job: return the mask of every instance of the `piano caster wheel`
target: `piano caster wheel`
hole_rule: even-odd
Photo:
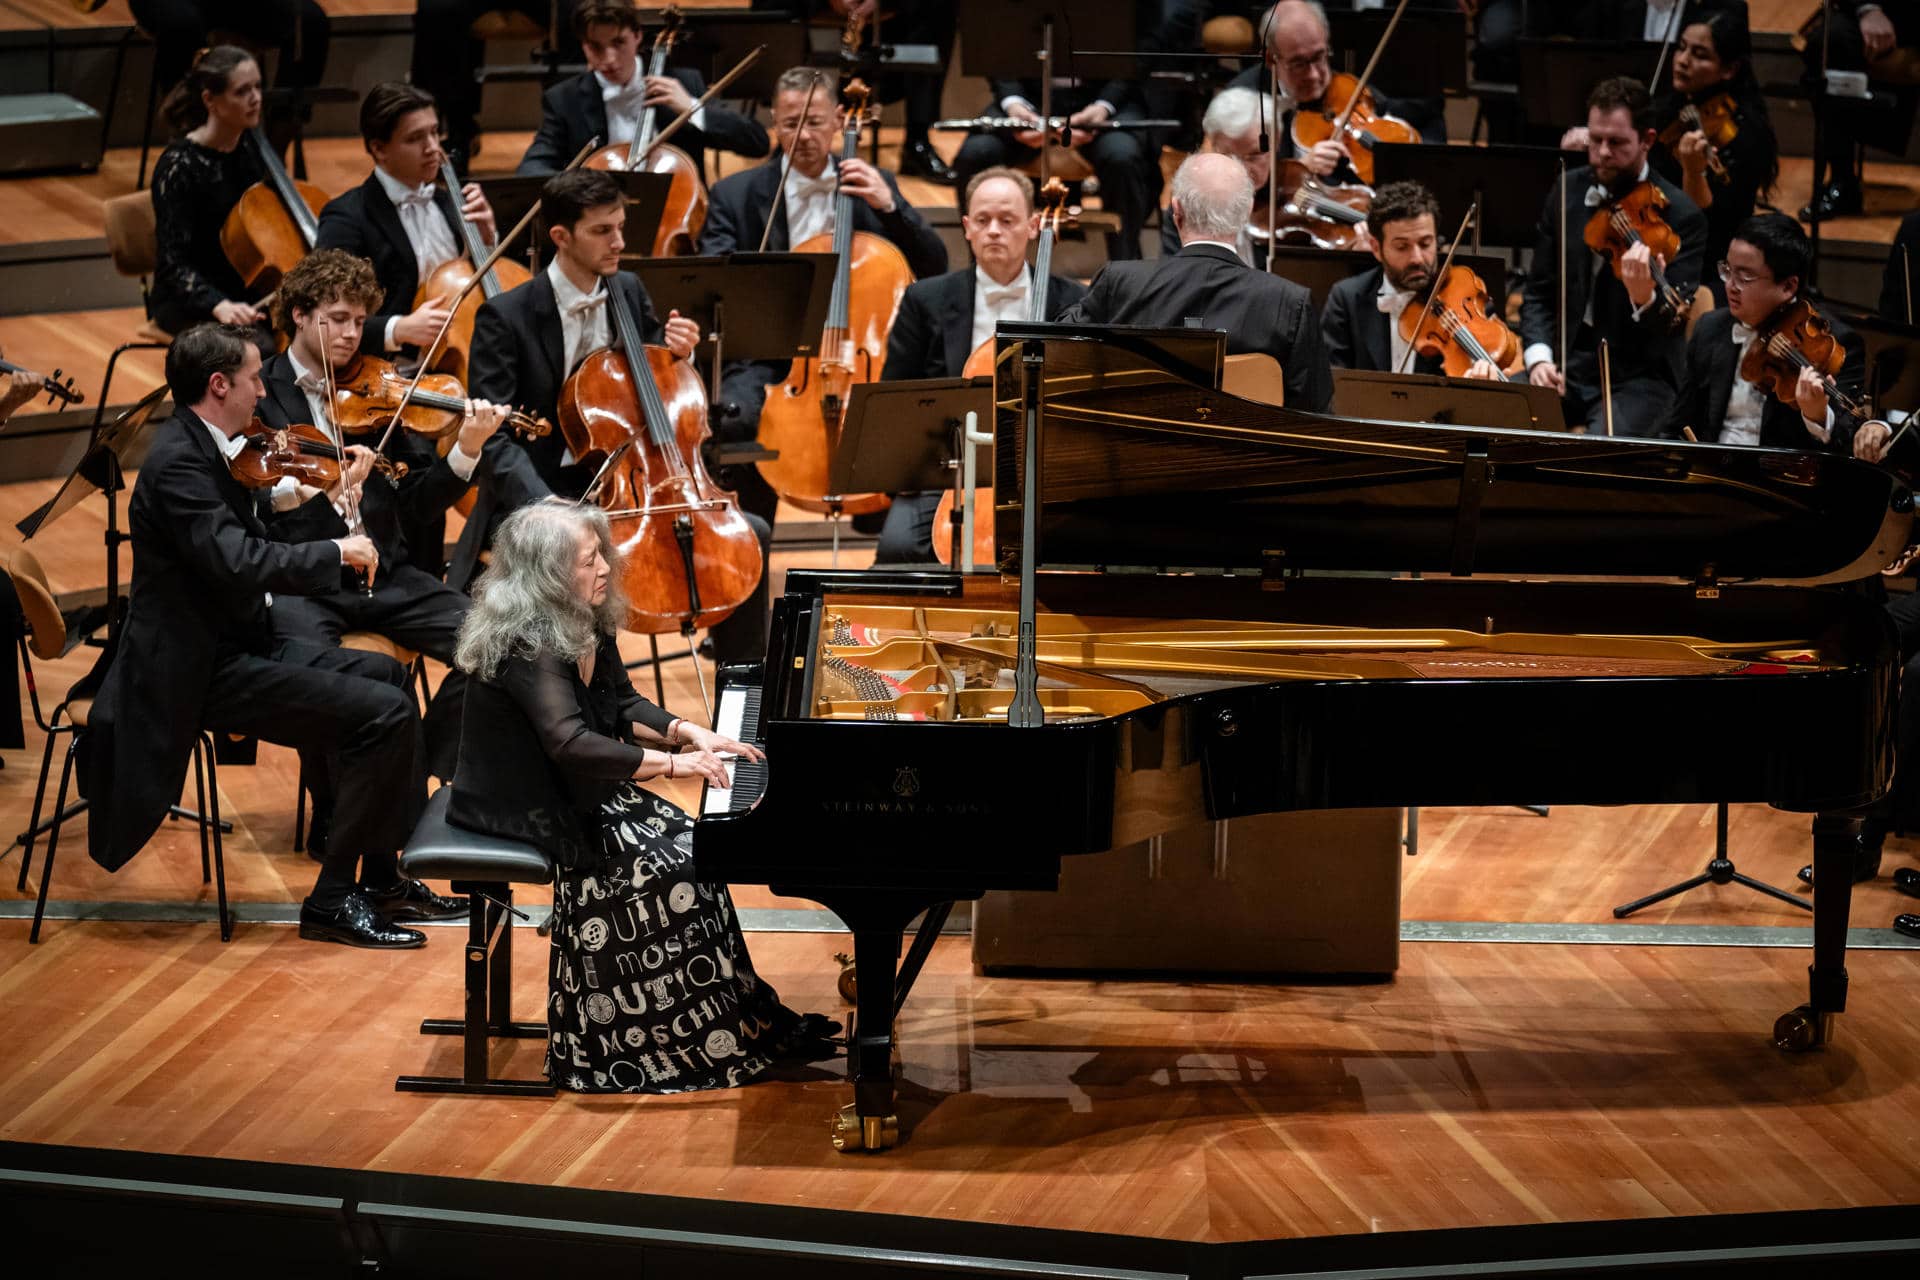
[[[1775,1047],[1786,1052],[1806,1052],[1822,1046],[1833,1037],[1833,1013],[1817,1013],[1809,1006],[1803,1005],[1777,1019],[1772,1033]]]
[[[840,1152],[886,1150],[894,1147],[898,1141],[898,1116],[864,1117],[857,1114],[854,1106],[850,1104],[841,1109],[835,1116],[830,1127],[831,1141],[834,1148]]]
[[[836,953],[834,959],[842,966],[837,981],[837,990],[844,1002],[849,1006],[857,1005],[857,984],[853,958],[845,953]]]

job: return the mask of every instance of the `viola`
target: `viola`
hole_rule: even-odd
[[[1636,245],[1646,243],[1651,255],[1650,265],[1658,292],[1677,320],[1683,319],[1691,299],[1682,297],[1679,289],[1668,281],[1659,260],[1673,261],[1682,250],[1679,235],[1665,219],[1662,211],[1669,205],[1666,195],[1650,180],[1639,182],[1632,189],[1595,209],[1584,230],[1584,242],[1594,252],[1606,257],[1616,277],[1621,275],[1621,257]]]
[[[1327,249],[1353,249],[1359,241],[1375,192],[1365,185],[1328,183],[1315,175],[1298,160],[1279,161],[1277,187],[1281,202],[1270,219],[1265,187],[1257,189],[1255,207],[1247,226],[1254,243],[1267,243],[1270,231],[1275,242]]]
[[[655,111],[646,108],[631,142],[605,145],[586,158],[585,167],[614,171],[668,174],[671,182],[664,210],[650,250],[651,257],[692,254],[708,212],[708,200],[700,169],[686,152],[670,144],[656,144]],[[664,25],[654,38],[645,75],[649,77],[665,75],[668,52],[684,34],[683,18],[676,6],[669,6],[664,15]]]
[[[1423,357],[1440,357],[1447,377],[1464,377],[1475,362],[1486,361],[1510,381],[1524,374],[1523,346],[1518,337],[1495,313],[1484,281],[1468,267],[1456,265],[1448,267],[1437,279],[1425,309],[1405,306],[1398,321],[1401,337]]]
[[[588,355],[563,386],[559,403],[560,427],[575,458],[601,469],[587,495],[606,510],[621,560],[629,629],[649,634],[713,626],[750,598],[759,583],[764,561],[759,540],[729,492],[719,488],[705,470],[702,447],[709,434],[707,398],[699,374],[664,347],[642,345],[635,316],[609,280],[607,305],[618,344]]]
[[[1834,378],[1845,365],[1846,351],[1829,324],[1805,298],[1795,298],[1758,329],[1742,355],[1738,376],[1788,405],[1797,404],[1797,384],[1802,370],[1810,368],[1818,373],[1829,400],[1839,410],[1861,420],[1868,416],[1864,405],[1836,385]]]
[[[84,394],[76,390],[71,377],[61,380],[62,370],[56,368],[53,373],[42,377],[40,387],[48,396],[49,405],[59,402],[69,406],[84,402]],[[0,357],[0,374],[9,374],[23,371],[22,367]]]
[[[758,440],[780,457],[757,464],[765,480],[783,499],[809,510],[856,515],[884,510],[891,502],[885,494],[834,494],[828,482],[830,464],[839,439],[852,384],[877,380],[885,360],[888,337],[902,294],[915,277],[900,250],[879,235],[853,231],[853,195],[837,194],[833,230],[792,247],[798,253],[832,253],[836,262],[830,306],[816,357],[793,361],[786,381],[769,388],[759,424]],[[856,77],[843,90],[842,160],[856,159],[870,92]]]
[[[252,146],[266,176],[246,190],[224,220],[220,233],[221,248],[245,285],[257,297],[274,291],[285,274],[316,246],[319,213],[329,198],[318,186],[291,178],[260,126],[247,132],[241,144]]]
[[[409,396],[408,387],[413,380],[400,373],[390,361],[364,353],[335,370],[334,416],[342,431],[352,434],[383,430],[399,411],[399,426],[449,448],[465,414],[468,397],[460,381],[448,374],[424,374]],[[511,412],[504,425],[528,439],[544,436],[552,429],[549,423],[519,409]]]
[[[1738,137],[1737,104],[1732,94],[1724,91],[1715,93],[1699,103],[1685,103],[1674,118],[1660,132],[1657,139],[1677,158],[1679,141],[1688,133],[1698,131],[1705,135],[1709,145],[1706,155],[1708,171],[1721,183],[1728,181],[1729,174],[1719,154],[1721,149],[1731,144]]]
[[[475,319],[482,303],[527,282],[532,275],[525,265],[507,258],[499,260],[482,276],[478,290],[468,290],[474,275],[474,264],[485,261],[488,255],[477,229],[463,212],[457,213],[457,226],[465,251],[464,256],[439,266],[418,288],[413,305],[416,310],[430,300],[461,298],[430,367],[435,372],[449,375],[462,383],[466,381]],[[443,158],[440,171],[458,209],[462,189],[449,161]]]
[[[1420,141],[1418,131],[1403,119],[1379,111],[1370,89],[1349,73],[1334,73],[1319,103],[1301,105],[1294,113],[1291,133],[1296,146],[1307,151],[1319,142],[1331,140],[1345,145],[1351,166],[1361,182],[1370,185],[1374,182],[1373,149],[1382,144],[1409,144]]]
[[[248,443],[229,462],[230,473],[244,486],[254,489],[269,488],[285,477],[321,489],[331,488],[341,477],[342,454],[321,428],[306,424],[294,424],[284,428],[272,428],[256,417],[240,435]],[[376,453],[373,470],[395,482],[408,473],[408,465]]]

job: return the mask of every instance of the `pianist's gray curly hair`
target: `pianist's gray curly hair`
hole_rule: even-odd
[[[614,635],[626,618],[626,599],[620,589],[620,564],[605,513],[599,508],[551,498],[513,512],[496,530],[491,549],[491,562],[475,584],[474,601],[460,629],[455,654],[455,665],[479,679],[492,679],[508,656],[537,657],[548,652],[576,661],[596,647],[600,635]],[[607,601],[592,609],[578,600],[573,586],[581,532],[591,531],[613,571]]]

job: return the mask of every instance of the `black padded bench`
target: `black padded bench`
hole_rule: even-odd
[[[498,1079],[489,1076],[490,1038],[546,1039],[546,1022],[515,1022],[510,1017],[512,932],[512,885],[550,883],[554,867],[546,854],[534,846],[453,826],[446,820],[451,787],[441,787],[430,799],[400,858],[402,873],[415,879],[451,880],[453,892],[469,897],[469,936],[464,949],[465,1010],[463,1019],[425,1019],[420,1026],[422,1035],[461,1035],[465,1043],[461,1076],[403,1076],[396,1078],[397,1091],[529,1096],[551,1096],[555,1090],[548,1080]]]

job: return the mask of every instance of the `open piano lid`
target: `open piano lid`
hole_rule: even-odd
[[[1913,495],[1890,473],[1851,458],[1779,449],[1337,418],[1246,401],[1213,388],[1218,374],[1188,358],[1196,331],[1002,323],[997,330],[995,418],[996,449],[996,534],[1003,573],[1020,568],[1022,449],[1032,355],[1042,421],[1037,568],[1048,571],[1277,573],[1292,569],[1813,584],[1858,579],[1879,571],[1908,545]]]

